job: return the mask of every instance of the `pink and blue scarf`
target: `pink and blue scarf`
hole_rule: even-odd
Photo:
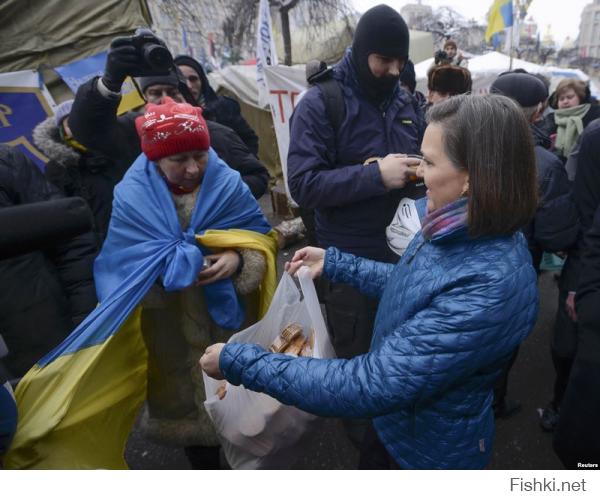
[[[467,197],[462,197],[457,200],[439,209],[427,214],[423,220],[422,227],[422,233],[425,240],[430,241],[435,241],[447,238],[451,236],[458,236],[466,233],[468,228],[468,201]]]

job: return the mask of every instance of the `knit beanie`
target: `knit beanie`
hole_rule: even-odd
[[[149,86],[154,85],[170,85],[174,87],[178,88],[179,84],[179,80],[175,74],[171,71],[168,75],[158,75],[139,77],[138,79],[138,83],[143,94]]]
[[[141,148],[150,161],[154,161],[169,156],[193,150],[208,150],[210,146],[210,139],[208,129],[200,108],[184,103],[177,103],[168,97],[164,97],[159,104],[147,104],[145,114],[136,118],[136,128],[141,140]]]
[[[61,125],[64,119],[67,118],[71,111],[74,100],[72,99],[64,102],[57,106],[54,111],[55,115],[54,116],[54,120],[57,127]]]
[[[400,81],[409,88],[410,92],[414,94],[416,87],[416,75],[413,62],[410,59],[406,61],[404,69],[400,76]]]
[[[500,94],[508,97],[514,100],[522,107],[527,107],[534,106],[542,102],[545,102],[548,97],[548,92],[545,86],[541,80],[535,76],[527,73],[515,72],[502,74],[491,84],[490,93]]]
[[[368,58],[370,54],[379,54],[385,57],[407,59],[409,50],[409,29],[400,14],[389,6],[381,4],[370,9],[362,15],[357,25],[352,44],[352,60],[362,89],[368,96],[377,100],[381,100],[390,96],[398,82],[399,78],[387,77],[376,78],[371,72],[368,65]]]

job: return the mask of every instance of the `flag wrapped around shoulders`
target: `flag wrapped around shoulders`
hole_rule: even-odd
[[[489,11],[488,18],[488,24],[485,35],[486,42],[489,42],[494,34],[498,33],[513,25],[513,9],[512,0],[495,0]]]
[[[201,268],[204,254],[218,248],[249,248],[262,251],[267,263],[267,272],[258,291],[261,317],[267,309],[275,289],[276,273],[275,269],[276,239],[247,186],[243,182],[238,172],[231,169],[211,151],[189,227],[185,232],[180,226],[171,194],[156,168],[142,153],[116,188],[109,233],[94,268],[99,305],[71,335],[30,370],[18,385],[16,395],[19,411],[19,422],[16,435],[5,461],[6,468],[127,468],[123,456],[125,444],[140,405],[145,400],[146,380],[146,352],[140,330],[141,300],[158,279],[167,291],[175,291],[191,286]],[[243,309],[229,279],[204,287],[209,313],[216,323],[226,328],[235,329],[243,319]]]

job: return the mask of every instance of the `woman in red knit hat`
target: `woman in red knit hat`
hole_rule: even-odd
[[[196,237],[214,229],[245,229],[257,232],[263,239],[270,229],[248,187],[242,182],[238,172],[230,169],[210,148],[210,136],[200,108],[165,97],[159,105],[148,104],[146,113],[135,121],[143,152],[115,191],[115,205],[107,242],[122,230],[117,222],[129,218],[126,230],[153,231],[163,217],[170,231],[178,235],[172,260],[181,256],[182,265],[168,267],[145,295],[142,304],[141,328],[148,353],[148,390],[141,426],[146,436],[160,444],[183,446],[193,468],[204,469],[219,468],[219,441],[203,405],[206,398],[201,372],[196,362],[210,343],[227,341],[231,334],[257,319],[246,317],[244,308],[236,299],[258,289],[272,260],[263,252],[249,248],[208,248],[196,245]],[[97,266],[103,269],[118,269],[124,265],[110,260],[132,244],[118,239],[113,253],[105,244],[107,258]],[[149,244],[156,245],[163,241],[162,233],[149,238]],[[158,221],[145,211],[159,205]],[[189,260],[200,264],[195,267],[188,265]]]

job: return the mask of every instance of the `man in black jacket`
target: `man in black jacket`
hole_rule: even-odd
[[[3,359],[4,365],[14,378],[22,377],[36,362],[61,342],[98,304],[93,279],[93,262],[97,253],[96,238],[90,231],[79,236],[59,242],[51,241],[43,249],[0,260],[0,332],[8,348],[8,355]],[[0,209],[25,204],[62,198],[57,188],[48,182],[33,162],[18,150],[0,144]]]
[[[585,247],[584,238],[592,226],[595,214],[600,206],[600,118],[589,123],[582,133],[574,183],[574,197],[578,212],[580,224],[576,244],[569,249],[568,256],[562,272],[559,284],[559,303],[552,344],[552,354],[556,375],[554,387],[553,401],[545,408],[541,423],[544,429],[551,431],[555,428],[561,418],[560,414],[562,401],[570,377],[574,359],[578,351],[579,333],[579,319],[575,307],[576,299],[579,304],[579,288],[590,268],[582,268],[582,251]]]
[[[505,95],[516,101],[521,107],[529,122],[535,145],[535,149],[539,204],[533,219],[523,230],[528,242],[534,266],[538,273],[543,252],[556,252],[568,250],[576,242],[579,229],[578,215],[569,180],[561,162],[558,157],[549,151],[550,141],[536,125],[545,107],[548,96],[547,89],[540,79],[528,73],[517,72],[500,75],[491,85],[491,92]],[[509,416],[520,406],[506,400],[506,396],[509,370],[516,359],[516,352],[495,388],[494,408],[497,417]]]
[[[77,92],[69,118],[71,131],[76,139],[85,146],[107,156],[116,162],[123,175],[141,152],[140,142],[135,129],[135,118],[141,114],[133,111],[117,118],[117,109],[121,98],[120,89],[127,75],[148,74],[148,70],[140,71],[141,62],[135,48],[128,37],[114,39],[111,44],[103,77],[96,77],[80,86]],[[249,150],[234,131],[229,128],[207,119],[212,148],[231,168],[240,172],[242,179],[249,187],[256,198],[262,196],[266,190],[269,178],[267,170]],[[141,77],[140,83],[144,96],[148,102],[158,103],[164,94],[172,97],[175,101],[184,102],[183,96],[179,91],[179,77],[172,71],[167,75]]]
[[[600,377],[600,295],[600,208],[597,208],[591,228],[585,236],[580,259],[580,273],[577,290],[577,345],[568,381],[561,404],[559,420],[554,437],[554,448],[565,467],[575,469],[581,463],[597,464],[600,457],[600,395],[598,384]],[[600,167],[600,156],[596,156],[596,166]]]
[[[205,119],[215,121],[234,130],[254,155],[258,155],[258,138],[241,114],[240,105],[232,98],[225,96],[218,96],[212,88],[201,64],[192,57],[185,55],[180,55],[173,59],[185,78],[189,89],[199,106],[203,108],[203,115]]]

